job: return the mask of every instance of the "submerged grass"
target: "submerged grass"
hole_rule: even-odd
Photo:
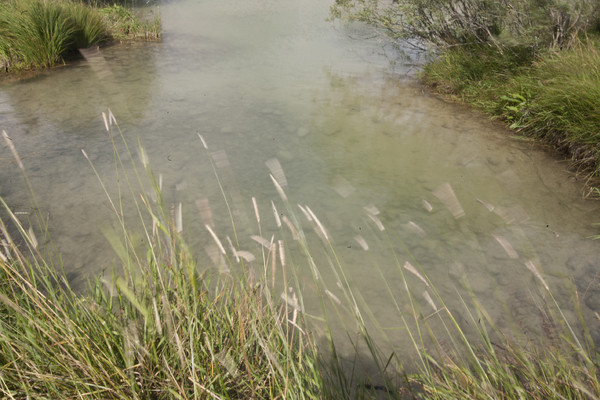
[[[115,150],[114,159],[118,180],[126,183],[114,201],[108,197],[118,222],[118,233],[107,234],[124,267],[115,278],[100,277],[92,281],[86,296],[75,292],[37,242],[30,222],[15,214],[2,202],[5,218],[0,223],[0,392],[5,398],[190,399],[351,398],[432,399],[600,399],[597,350],[580,311],[578,327],[568,321],[535,263],[528,261],[521,265],[523,272],[534,277],[545,302],[539,305],[547,337],[529,339],[509,336],[499,331],[473,292],[456,293],[463,307],[459,310],[451,308],[414,257],[404,260],[395,249],[408,247],[382,223],[375,207],[367,207],[363,234],[370,234],[371,250],[389,252],[402,285],[393,287],[374,257],[370,269],[382,278],[381,287],[402,324],[397,330],[384,329],[361,292],[353,286],[326,226],[309,205],[295,205],[285,192],[285,176],[279,163],[270,159],[271,178],[281,199],[270,203],[277,229],[270,240],[264,239],[265,230],[260,201],[251,198],[258,232],[250,238],[259,245],[258,272],[254,271],[254,255],[244,250],[235,219],[212,157],[211,162],[228,211],[234,239],[223,240],[218,228],[207,221],[206,232],[214,243],[219,264],[231,272],[215,276],[206,265],[198,265],[183,238],[181,206],[170,207],[162,196],[160,178],[156,181],[143,148],[138,151],[144,170],[125,165],[122,155],[134,159],[122,134],[111,112],[103,117]],[[129,191],[141,221],[145,246],[140,249],[125,220],[122,198]],[[312,276],[312,293],[301,293],[295,268],[308,269]],[[410,348],[386,353],[383,345],[398,341],[398,334],[407,337]],[[457,196],[439,194],[455,218],[461,218]],[[320,313],[305,310],[304,297],[313,295]],[[355,354],[350,361],[340,350],[342,341],[349,342]],[[323,332],[326,346],[316,348],[313,329]],[[145,173],[155,193],[149,196],[141,178]],[[4,135],[21,169],[25,169],[12,142]],[[370,375],[361,371],[362,364],[369,364]],[[200,144],[212,156],[203,137]],[[361,235],[364,251],[370,247]],[[346,334],[335,333],[340,324]]]
[[[62,63],[70,57],[76,55],[78,49],[85,48],[115,39],[121,40],[138,38],[151,39],[160,38],[160,19],[157,15],[153,21],[145,22],[134,16],[132,12],[118,5],[107,7],[100,9],[80,2],[68,0],[54,1],[30,0],[8,0],[0,4],[0,66],[7,71],[47,68]]]
[[[550,51],[533,56],[524,49],[518,48],[500,53],[488,47],[475,47],[453,48],[444,52],[441,57],[425,67],[423,73],[423,80],[438,91],[474,105],[493,116],[507,121],[511,128],[525,136],[538,138],[568,155],[579,168],[595,180],[600,179],[600,68],[600,38],[591,34],[569,49]]]

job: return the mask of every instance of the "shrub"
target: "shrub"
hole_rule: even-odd
[[[505,0],[498,1],[482,0],[395,0],[390,3],[380,0],[337,0],[332,10],[334,17],[346,16],[371,23],[384,28],[392,37],[414,40],[413,44],[431,43],[438,46],[448,46],[481,44],[494,46],[501,51],[516,45],[530,47],[534,49],[569,47],[580,32],[590,28],[598,23],[600,7],[597,2],[590,0]]]

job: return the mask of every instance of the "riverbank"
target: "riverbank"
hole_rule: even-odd
[[[3,72],[13,74],[25,71],[49,68],[65,63],[69,60],[81,57],[77,50],[120,40],[160,40],[160,16],[142,17],[138,16],[128,9],[116,4],[104,7],[98,7],[84,3],[67,0],[50,2],[38,0],[16,0],[0,4],[0,67]]]
[[[600,8],[597,2],[578,0],[567,2],[552,0],[542,3],[528,0],[502,3],[474,0],[441,2],[406,0],[389,2],[380,0],[369,2],[354,0],[336,0],[332,8],[332,17],[363,21],[377,27],[393,39],[422,50],[433,49],[436,58],[423,69],[423,81],[436,92],[451,98],[474,106],[491,116],[506,121],[508,127],[524,138],[537,140],[544,145],[549,145],[572,160],[574,169],[587,184],[587,194],[598,193],[597,182],[600,177],[600,82],[599,62]]]
[[[536,139],[570,158],[581,179],[589,183],[587,194],[598,193],[597,184],[600,174],[600,38],[595,35],[581,39],[569,49],[557,51],[547,51],[535,56],[523,49],[507,49],[502,53],[488,46],[457,47],[445,49],[439,58],[424,67],[421,77],[424,83],[435,92],[453,100],[467,103],[495,118],[503,120],[516,136],[525,140]]]

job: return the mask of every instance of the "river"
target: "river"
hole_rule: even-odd
[[[546,323],[540,300],[545,297],[543,285],[529,267],[533,265],[549,285],[570,320],[576,320],[571,301],[576,286],[593,334],[600,337],[594,313],[600,306],[598,245],[588,238],[598,232],[598,203],[582,199],[583,184],[563,161],[465,107],[443,101],[420,87],[415,76],[420,60],[408,50],[398,49],[367,26],[327,21],[329,4],[320,0],[275,1],[269,0],[174,0],[160,5],[164,35],[161,43],[128,43],[109,46],[81,61],[22,80],[0,82],[0,129],[6,130],[20,154],[38,202],[32,207],[26,185],[8,147],[0,147],[0,194],[24,220],[37,208],[47,221],[50,235],[73,285],[82,287],[87,278],[120,265],[106,238],[107,232],[117,231],[107,197],[81,149],[86,151],[110,193],[118,197],[113,148],[101,115],[110,108],[132,148],[140,141],[156,174],[160,174],[166,203],[183,212],[183,233],[203,266],[212,266],[214,241],[204,226],[212,217],[215,231],[223,239],[233,235],[228,212],[211,165],[211,157],[232,208],[240,241],[239,246],[260,259],[261,247],[250,236],[282,238],[271,209],[273,200],[281,213],[287,213],[268,174],[273,174],[283,186],[315,249],[314,257],[331,298],[344,298],[320,240],[296,203],[309,207],[325,227],[343,271],[395,348],[407,344],[400,334],[405,306],[394,304],[405,293],[400,271],[404,272],[425,314],[441,306],[421,296],[428,286],[403,266],[407,260],[428,275],[447,303],[467,326],[470,320],[457,294],[470,287],[500,329],[524,330],[525,325],[542,334]],[[288,253],[299,271],[299,284],[309,308],[314,285],[310,266],[290,240]],[[252,197],[256,199],[262,217],[260,232],[254,215]],[[126,204],[126,211],[135,218],[135,210]],[[199,135],[207,142],[210,156],[205,150]]]

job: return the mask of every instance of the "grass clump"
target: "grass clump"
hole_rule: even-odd
[[[321,383],[309,344],[301,340],[293,345],[292,332],[284,332],[281,317],[265,303],[261,292],[224,281],[210,291],[204,278],[193,272],[195,266],[180,253],[175,264],[150,266],[137,277],[136,282],[117,280],[111,296],[99,279],[91,285],[91,295],[84,297],[73,292],[65,281],[43,262],[35,267],[12,247],[5,252],[13,261],[0,261],[2,284],[0,288],[0,366],[2,373],[0,392],[6,398],[72,398],[121,399],[228,398],[236,399],[281,397],[288,398],[318,398]]]
[[[63,63],[69,58],[77,55],[77,49],[90,47],[113,39],[160,38],[160,20],[157,16],[153,22],[142,22],[135,18],[131,12],[118,5],[101,9],[76,1],[64,0],[47,1],[41,0],[9,0],[0,4],[0,65],[7,71],[48,68]]]
[[[104,17],[109,30],[113,38],[117,40],[138,39],[152,40],[160,38],[161,22],[159,15],[150,20],[141,20],[129,9],[117,4],[110,6],[106,6],[99,9],[99,11]]]
[[[119,213],[117,233],[105,233],[123,263],[123,271],[115,278],[101,277],[91,282],[88,293],[82,294],[74,291],[38,242],[31,226],[36,226],[37,216],[32,214],[25,222],[0,199],[3,218],[0,222],[0,397],[15,399],[35,398],[150,399],[267,399],[271,398],[318,399],[325,391],[311,338],[299,326],[302,317],[289,322],[287,303],[275,303],[265,282],[224,275],[213,280],[207,269],[198,266],[180,235],[180,225],[163,206],[159,183],[152,181],[156,190],[154,199],[143,190],[138,208],[144,228],[145,246],[137,246]],[[125,165],[116,151],[115,162],[120,174]],[[14,146],[10,146],[20,167],[24,170]],[[112,206],[121,211],[122,202],[111,202]],[[134,193],[132,180],[126,189]]]

